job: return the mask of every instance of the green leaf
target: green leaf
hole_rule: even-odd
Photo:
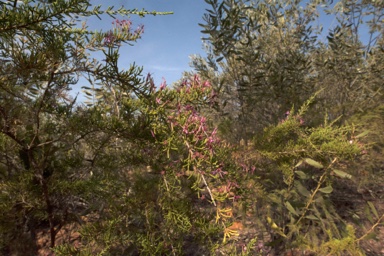
[[[281,201],[279,197],[275,194],[271,194],[268,196],[271,201],[278,204],[281,204]]]
[[[298,216],[298,214],[292,205],[287,201],[285,203],[286,208],[293,214],[297,216]]]
[[[375,207],[371,201],[367,201],[367,203],[369,206],[373,214],[374,214],[377,219],[379,219],[379,216]]]
[[[301,159],[295,166],[294,168],[296,168],[302,165],[303,161]]]
[[[371,212],[369,208],[371,208],[366,206],[364,209],[364,214],[366,219],[367,218],[372,224],[376,222],[373,220]]]
[[[352,177],[353,176],[343,171],[335,169],[334,169],[332,170],[335,175],[342,178],[346,178],[351,179]]]
[[[320,219],[313,215],[308,215],[304,217],[307,219],[313,220],[317,220],[317,221]]]
[[[307,175],[302,171],[295,171],[295,172],[299,177],[301,179],[307,179]]]
[[[332,192],[333,190],[332,186],[329,186],[319,189],[320,192],[328,194]]]
[[[283,233],[281,228],[277,226],[277,224],[269,217],[267,217],[267,221],[268,223],[271,227],[275,231],[280,235],[284,237],[285,237],[287,236]]]
[[[310,158],[305,158],[305,162],[310,165],[314,167],[319,169],[323,168],[323,165],[320,163]]]
[[[369,135],[369,131],[365,131],[361,133],[358,135],[354,137],[357,138],[358,138],[366,136],[368,133]]]
[[[308,197],[310,196],[310,192],[299,182],[296,182],[296,187],[299,193],[304,196]]]
[[[323,204],[324,202],[324,198],[320,195],[322,194],[318,194],[315,200],[313,200],[317,203]]]

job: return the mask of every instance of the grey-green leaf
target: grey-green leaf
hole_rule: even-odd
[[[298,214],[292,205],[287,201],[285,203],[286,208],[293,214],[297,216],[298,216]]]
[[[307,179],[307,175],[302,171],[295,171],[295,172],[299,177],[301,179]]]
[[[295,166],[295,168],[300,167],[298,166],[302,165],[303,161],[301,159]]]
[[[320,219],[313,215],[308,215],[304,217],[311,220],[318,220]]]
[[[329,186],[322,188],[319,189],[320,192],[328,194],[332,192],[333,190],[332,186],[329,185]]]
[[[378,220],[379,218],[379,216],[377,211],[375,207],[371,201],[367,201],[368,204],[372,212],[375,216]]]
[[[305,162],[310,165],[314,167],[319,169],[323,168],[323,165],[320,163],[310,158],[305,158]]]
[[[363,137],[369,134],[369,131],[365,131],[361,133],[354,137],[357,138]]]
[[[310,192],[299,182],[296,182],[296,186],[299,193],[304,196],[308,197],[310,196]]]
[[[351,179],[352,177],[353,176],[343,171],[335,169],[333,169],[334,174],[339,177],[344,178],[346,178]]]

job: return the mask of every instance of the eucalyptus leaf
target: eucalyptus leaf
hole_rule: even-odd
[[[351,179],[352,177],[353,176],[343,171],[335,169],[333,169],[333,173],[337,176],[342,178],[346,178]]]
[[[295,165],[295,169],[296,168],[302,165],[303,161],[301,160]]]
[[[311,195],[309,191],[299,182],[297,181],[295,184],[297,189],[300,194],[306,197],[309,197]]]
[[[322,195],[321,197],[321,194],[318,194],[316,197],[316,199],[314,201],[317,203],[323,204],[324,203],[324,199]]]
[[[324,168],[322,164],[310,158],[305,158],[305,162],[310,165],[314,167],[319,169]]]
[[[378,220],[379,218],[379,216],[377,211],[375,207],[371,201],[367,201],[367,203],[369,206],[372,212],[375,216]]]
[[[302,171],[295,171],[295,172],[299,177],[301,179],[307,179],[307,175]]]
[[[307,219],[314,220],[318,221],[320,219],[313,215],[308,215],[304,217]]]
[[[354,137],[356,138],[360,138],[365,136],[369,134],[369,131],[365,131],[361,133]]]
[[[297,216],[298,216],[298,214],[296,210],[294,208],[290,203],[291,202],[287,201],[285,203],[286,208],[293,214]]]
[[[327,194],[331,193],[333,190],[332,186],[329,185],[329,186],[322,188],[319,189],[320,192]]]

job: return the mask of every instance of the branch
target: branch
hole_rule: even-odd
[[[357,242],[358,242],[362,240],[367,237],[370,233],[372,233],[377,226],[381,224],[381,222],[384,218],[384,213],[377,221],[364,235],[354,241]]]
[[[0,113],[3,117],[6,124],[5,123],[5,127],[1,128],[0,132],[7,136],[14,141],[19,145],[22,147],[24,147],[24,142],[23,140],[19,140],[11,131],[8,122],[9,120],[7,115],[5,111],[4,112],[4,108],[0,106]]]
[[[200,174],[201,176],[205,186],[206,186],[207,189],[211,198],[212,202],[214,206],[217,206],[215,202],[214,198],[210,189],[207,183],[203,174],[201,172]]]
[[[301,221],[305,216],[305,215],[309,209],[309,208],[312,203],[315,196],[319,190],[325,179],[325,175],[327,174],[327,169],[329,169],[331,165],[333,165],[337,160],[337,158],[334,158],[332,162],[329,165],[320,178],[316,188],[312,194],[311,195],[304,209],[302,214],[296,223],[296,225],[301,222]]]

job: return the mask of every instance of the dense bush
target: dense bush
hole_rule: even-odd
[[[308,28],[317,5],[313,2],[301,13],[295,1],[289,3],[285,19],[279,12],[282,8],[277,1],[264,1],[254,6],[245,5],[249,1],[207,1],[214,10],[209,9],[204,33],[211,35],[212,50],[206,62],[201,58],[194,61],[199,75],[191,74],[171,88],[164,81],[157,88],[150,75],[143,77],[141,68],[133,65],[127,69],[119,69],[119,49],[126,43],[133,44],[145,30],[142,26],[135,28],[129,19],[115,19],[116,15],[152,14],[136,10],[90,8],[89,1],[73,0],[69,1],[9,1],[1,3],[0,78],[0,248],[4,255],[56,254],[55,255],[259,255],[292,253],[306,255],[363,255],[362,240],[374,234],[375,229],[384,220],[373,200],[364,201],[364,215],[356,212],[352,216],[372,222],[368,228],[359,226],[339,209],[338,200],[349,192],[356,197],[364,183],[356,188],[358,168],[370,166],[369,172],[377,171],[377,161],[382,149],[382,106],[374,101],[380,98],[381,37],[368,47],[373,56],[362,60],[357,41],[350,47],[343,48],[350,37],[347,23],[331,35],[329,45],[314,45]],[[78,16],[98,16],[104,13],[114,17],[110,31],[90,32],[86,27],[76,28]],[[82,88],[87,100],[83,104],[70,96],[71,87],[79,86],[80,77],[87,79],[89,85]],[[327,80],[334,81],[345,75],[339,91],[328,86],[324,76],[331,69],[335,71]],[[91,59],[90,51],[99,51],[103,56],[103,61]],[[318,64],[325,55],[333,63],[333,67]],[[366,71],[351,78],[346,74],[354,69]],[[382,8],[378,5],[355,4],[360,8]],[[344,91],[351,79],[359,87]],[[215,61],[221,65],[223,74],[214,69]],[[361,89],[365,81],[373,82]],[[289,48],[279,48],[282,42]],[[281,43],[273,41],[281,36]],[[336,110],[329,107],[337,103]],[[337,118],[341,111],[345,116]]]

